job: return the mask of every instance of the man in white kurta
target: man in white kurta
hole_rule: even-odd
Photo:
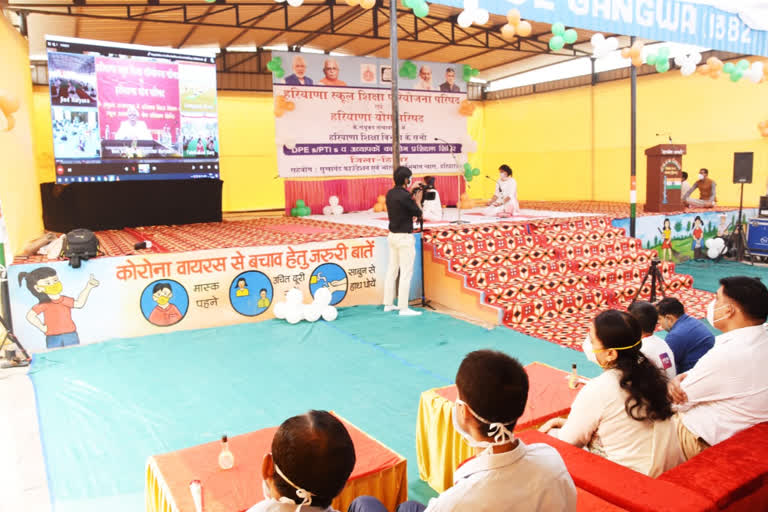
[[[499,168],[499,179],[496,183],[496,190],[487,208],[483,211],[484,215],[493,217],[504,216],[512,216],[520,214],[520,208],[517,196],[517,186],[516,181],[512,176],[512,170],[505,164]]]

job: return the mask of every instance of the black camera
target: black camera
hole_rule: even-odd
[[[411,191],[411,195],[415,194],[416,191],[421,190],[422,192],[422,197],[421,204],[428,200],[436,200],[436,193],[434,189],[434,179],[428,180],[427,178],[426,182],[422,182],[417,184]]]

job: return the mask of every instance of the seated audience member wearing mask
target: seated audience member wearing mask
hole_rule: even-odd
[[[715,341],[715,337],[703,322],[685,314],[683,305],[677,298],[667,297],[655,304],[659,315],[659,322],[662,328],[668,332],[665,341],[674,354],[676,370],[678,374],[686,372],[694,366],[698,360],[712,348]]]
[[[348,432],[339,419],[326,411],[310,410],[305,414],[287,419],[281,424],[272,441],[271,452],[265,455],[262,465],[262,486],[265,499],[250,508],[248,512],[335,512],[330,506],[332,501],[343,489],[354,467],[356,459],[354,445]]]
[[[658,313],[655,307],[651,303],[643,301],[635,301],[629,306],[628,311],[638,322],[642,331],[642,335],[641,352],[655,365],[663,372],[668,379],[673,379],[676,375],[676,370],[673,352],[663,339],[654,335],[658,321]]]
[[[682,450],[687,459],[745,429],[768,420],[768,334],[762,324],[768,319],[768,290],[760,280],[752,277],[737,276],[722,279],[714,301],[710,303],[707,312],[708,322],[724,333],[716,337],[714,347],[700,358],[692,369],[679,375],[669,383],[669,393],[679,408],[676,417],[678,436]]]
[[[434,187],[435,179],[432,175],[424,177],[424,182],[427,187],[427,190],[424,194],[425,199],[423,200],[422,209],[423,221],[429,221],[438,222],[442,221],[442,208],[439,193]],[[432,193],[434,193],[434,199],[429,199],[425,198]]]
[[[468,354],[461,363],[456,378],[458,397],[453,410],[454,428],[470,446],[475,448],[476,456],[466,461],[455,470],[453,486],[429,502],[428,507],[412,502],[402,504],[398,512],[415,512],[423,510],[430,512],[537,512],[568,512],[576,510],[576,489],[562,459],[555,449],[545,444],[527,445],[512,435],[515,425],[525,408],[529,386],[527,374],[518,361],[503,353],[489,350],[480,350]],[[382,512],[387,511],[377,500],[367,497],[353,503],[350,512]]]
[[[604,371],[600,376],[589,381],[579,393],[573,403],[568,418],[553,418],[539,429],[545,433],[558,426],[557,437],[578,447],[587,446],[589,450],[610,460],[651,477],[655,477],[683,461],[677,438],[671,402],[667,394],[667,380],[661,371],[647,359],[640,349],[642,332],[637,320],[628,313],[609,309],[597,316],[590,328],[590,334],[583,344],[583,349],[588,358],[602,367]]]

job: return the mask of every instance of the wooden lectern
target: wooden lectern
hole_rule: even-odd
[[[667,212],[680,211],[684,209],[681,196],[681,186],[682,158],[686,153],[686,145],[670,144],[662,144],[644,150],[647,158],[647,184],[645,208],[645,212]]]

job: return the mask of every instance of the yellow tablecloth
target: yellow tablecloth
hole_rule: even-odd
[[[147,512],[196,512],[189,489],[190,480],[200,480],[203,488],[204,512],[242,512],[263,499],[261,488],[261,462],[264,454],[270,450],[271,441],[277,428],[269,428],[230,438],[230,448],[235,457],[235,467],[225,471],[218,467],[219,442],[213,442],[149,458],[146,469],[145,503]],[[390,511],[407,499],[407,460],[342,418],[354,442],[357,461],[352,474],[343,491],[333,502],[333,507],[345,512],[352,500],[361,495],[376,496]]]
[[[454,402],[456,398],[456,386],[429,389],[421,394],[417,422],[416,440],[417,456],[420,478],[425,481],[436,491],[441,492],[453,486],[453,471],[464,461],[473,455],[473,451],[454,430],[452,421]],[[578,391],[568,388],[567,379],[567,372],[539,363],[533,363],[525,367],[529,377],[529,394],[525,411],[517,423],[515,431],[536,427],[550,418],[567,414]]]

